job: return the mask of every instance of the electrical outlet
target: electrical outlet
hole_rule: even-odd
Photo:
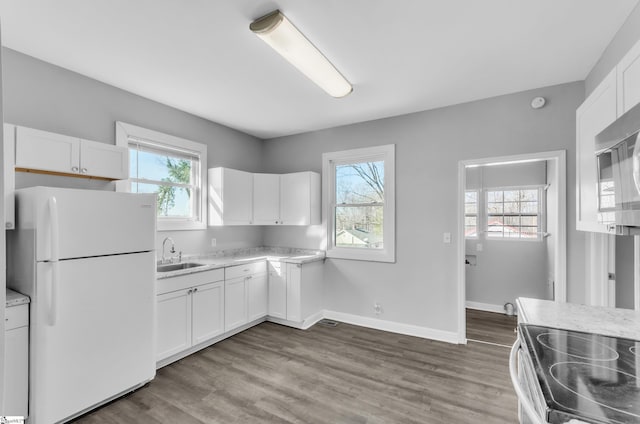
[[[447,244],[451,243],[451,233],[449,232],[445,232],[443,235],[443,242]]]
[[[483,251],[483,245],[479,243],[476,245],[476,249],[478,252]]]
[[[379,315],[383,313],[382,305],[380,303],[376,302],[375,302],[373,306],[375,314],[378,315]]]
[[[211,245],[212,247],[216,247],[217,243],[217,242],[216,238],[212,238],[211,241]]]

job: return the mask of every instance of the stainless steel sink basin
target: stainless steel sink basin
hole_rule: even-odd
[[[167,272],[192,268],[206,266],[203,264],[188,262],[183,263],[157,265],[157,272]]]

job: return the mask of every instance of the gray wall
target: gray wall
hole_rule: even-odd
[[[502,307],[507,301],[514,304],[517,297],[547,298],[547,238],[539,241],[525,240],[514,240],[490,239],[481,232],[478,239],[466,239],[465,254],[476,256],[475,265],[466,266],[466,300]],[[487,210],[482,190],[503,187],[544,185],[547,181],[546,168],[546,161],[467,168],[466,173],[466,188],[480,190],[479,202],[480,210]],[[479,244],[483,246],[481,252],[476,248]],[[486,214],[481,218],[486,221]]]
[[[592,92],[603,79],[616,65],[629,50],[640,38],[640,4],[638,4],[629,16],[605,50],[598,61],[586,77],[585,86],[586,97]]]
[[[615,283],[616,293],[616,307],[630,309],[634,309],[634,266],[633,268],[634,257],[633,253],[634,249],[633,237],[629,236],[616,236],[616,279]]]
[[[208,144],[208,167],[223,166],[251,171],[261,171],[263,142],[251,136],[119,89],[3,47],[3,53],[4,117],[5,122],[88,139],[111,144],[115,144],[115,121],[122,121],[203,143]],[[157,243],[159,250],[163,237],[170,236],[174,238],[177,250],[182,250],[186,254],[214,250],[210,245],[210,238],[217,238],[217,249],[262,245],[262,229],[258,227],[222,227],[202,230],[171,232],[159,232]],[[72,178],[33,175],[17,173],[16,187],[23,187],[37,185],[60,186],[64,187],[113,189],[113,184]]]
[[[325,265],[326,309],[374,318],[373,304],[377,301],[383,305],[382,319],[449,331],[457,331],[457,293],[456,272],[458,258],[455,243],[443,244],[443,232],[451,232],[455,241],[457,228],[457,169],[459,160],[563,149],[567,149],[568,223],[568,298],[575,302],[584,302],[584,234],[575,231],[575,197],[571,188],[575,186],[575,110],[584,98],[584,83],[575,82],[418,113],[271,140],[265,143],[264,156],[269,172],[284,172],[308,170],[321,171],[321,153],[392,143],[396,144],[396,243],[397,263],[391,264],[331,259]],[[324,233],[321,228],[268,228],[264,232],[264,244],[316,248],[322,247]],[[547,107],[534,111],[529,104],[534,96],[544,96],[548,101]]]

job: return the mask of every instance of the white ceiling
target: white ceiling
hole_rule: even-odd
[[[233,0],[0,0],[2,45],[140,95],[264,139],[414,112],[545,86],[584,79],[633,8],[639,0]],[[344,99],[334,99],[318,88],[249,31],[250,21],[278,8],[323,52],[354,86],[354,92]]]

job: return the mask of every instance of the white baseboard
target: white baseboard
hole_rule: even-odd
[[[503,305],[497,305],[485,303],[469,301],[466,301],[466,308],[484,311],[498,313],[505,314],[505,309]],[[513,312],[517,315],[517,311]]]
[[[364,327],[401,334],[451,343],[458,344],[460,341],[457,332],[444,331],[410,324],[407,324],[367,317],[333,311],[324,310],[323,316],[325,318]]]

